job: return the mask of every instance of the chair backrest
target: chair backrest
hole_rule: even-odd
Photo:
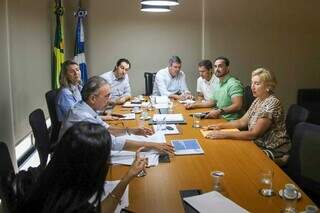
[[[1,197],[3,203],[2,206],[5,205],[9,210],[13,208],[11,205],[14,205],[11,203],[12,199],[12,192],[10,184],[10,178],[9,180],[10,175],[14,174],[14,171],[12,163],[9,152],[7,146],[4,142],[0,142],[0,199]]]
[[[308,122],[320,125],[320,110],[319,112],[320,106],[320,88],[317,88],[313,89],[299,89],[298,92],[298,96],[297,100],[298,105],[299,105],[309,110],[310,114],[308,120]]]
[[[46,98],[47,105],[51,122],[51,133],[50,137],[51,147],[57,142],[61,125],[61,123],[58,119],[56,108],[56,101],[58,93],[58,90],[50,90],[45,94]]]
[[[297,124],[302,122],[306,122],[308,118],[309,112],[308,110],[303,107],[302,107],[298,105],[294,104],[289,107],[286,117],[286,120],[285,120],[287,132],[291,140],[292,138],[294,129]]]
[[[244,99],[243,108],[245,112],[249,109],[252,103],[255,99],[255,97],[254,97],[250,86],[248,84],[244,89]]]
[[[153,91],[153,86],[156,73],[152,73],[146,72],[144,73],[145,83],[145,95],[147,96],[152,95]]]
[[[29,116],[29,122],[32,129],[35,140],[35,145],[39,155],[41,168],[45,168],[50,150],[50,141],[49,132],[47,128],[45,117],[43,111],[40,109],[35,109]]]
[[[293,136],[292,142],[292,146],[288,163],[288,175],[310,196],[312,200],[320,202],[320,174],[319,170],[320,160],[320,125],[302,122],[296,125]]]

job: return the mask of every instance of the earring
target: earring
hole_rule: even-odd
[[[266,89],[266,90],[269,94],[270,90],[270,89]]]

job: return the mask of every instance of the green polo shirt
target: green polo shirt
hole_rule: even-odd
[[[220,80],[218,85],[217,83],[214,88],[214,92],[210,99],[214,100],[216,103],[216,107],[219,108],[224,108],[230,106],[232,103],[232,97],[241,96],[243,96],[244,92],[244,89],[242,84],[240,81],[228,74],[228,76],[227,74],[221,82]],[[227,121],[239,119],[241,117],[242,113],[240,110],[239,112],[222,115]]]

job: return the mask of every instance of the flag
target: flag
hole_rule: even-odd
[[[59,83],[59,77],[61,69],[61,66],[64,61],[64,51],[63,30],[63,16],[64,10],[60,0],[57,0],[56,3],[55,13],[56,15],[56,26],[54,43],[53,56],[52,78],[52,85],[53,89],[55,89],[59,88],[60,84]]]
[[[77,18],[76,34],[75,45],[74,58],[73,60],[79,64],[79,67],[81,71],[81,77],[82,83],[85,83],[88,79],[88,75],[86,62],[85,57],[85,43],[84,32],[83,21],[86,15],[87,15],[87,11],[79,9],[75,14],[75,15]]]

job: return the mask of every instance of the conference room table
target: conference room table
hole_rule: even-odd
[[[294,182],[271,160],[251,141],[241,140],[219,139],[214,140],[205,138],[201,133],[199,128],[192,128],[193,119],[189,113],[208,111],[210,109],[202,109],[186,110],[183,104],[174,101],[174,113],[182,113],[186,122],[186,125],[177,125],[180,133],[176,135],[166,135],[166,142],[176,139],[197,139],[205,153],[198,155],[170,156],[170,163],[160,163],[155,167],[146,168],[147,175],[143,177],[133,179],[129,185],[129,205],[128,210],[139,213],[145,212],[174,213],[184,212],[184,208],[181,199],[179,190],[200,189],[203,193],[212,191],[213,185],[213,181],[210,173],[216,170],[224,172],[223,183],[223,195],[230,199],[250,212],[280,212],[284,205],[283,199],[278,194],[278,190],[283,189],[285,184]],[[272,169],[274,173],[273,182],[273,188],[275,192],[275,196],[269,197],[265,197],[259,194],[259,190],[262,186],[261,179],[261,171],[264,169]],[[114,165],[110,167],[107,180],[117,180],[121,178],[128,169],[128,166]],[[302,197],[298,201],[296,205],[298,212],[303,211],[305,206],[313,203],[304,192],[300,190]],[[220,122],[226,122],[222,119],[202,119],[199,123],[203,126]],[[120,114],[130,113],[130,109],[117,106],[112,111]],[[135,120],[124,121],[124,125],[128,127],[133,127],[137,125],[139,114]],[[158,112],[154,110],[147,112],[151,115]],[[145,126],[148,126],[147,121]]]

